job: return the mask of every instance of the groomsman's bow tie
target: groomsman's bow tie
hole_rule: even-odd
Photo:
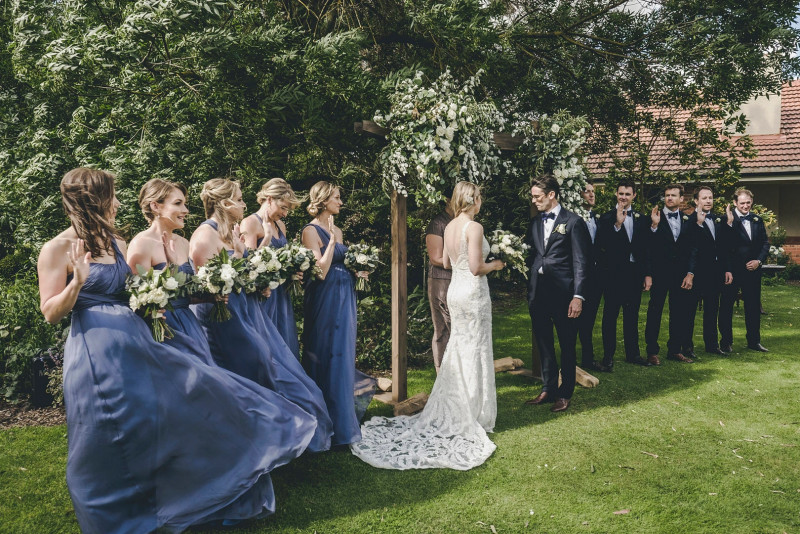
[[[542,220],[545,221],[549,219],[553,219],[554,220],[556,216],[555,213],[549,212],[551,213],[542,213]]]
[[[749,214],[743,215],[739,218],[742,220],[744,220],[751,221],[753,217],[752,213],[747,213]]]
[[[629,210],[625,211],[626,216],[631,217],[632,215],[632,209],[627,209]]]
[[[679,212],[675,211],[677,212],[667,214],[668,218],[673,219],[677,219],[679,215]]]

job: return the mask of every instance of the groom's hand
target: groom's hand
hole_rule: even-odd
[[[568,312],[568,318],[578,318],[582,312],[582,308],[583,300],[575,296],[571,301],[569,305]]]

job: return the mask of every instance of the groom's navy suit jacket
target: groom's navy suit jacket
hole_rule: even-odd
[[[548,284],[554,284],[559,293],[571,299],[575,294],[586,298],[592,245],[586,222],[580,217],[562,207],[554,222],[553,230],[545,247],[543,242],[544,228],[541,216],[537,216],[531,219],[526,237],[526,241],[530,247],[528,255],[529,276],[528,289],[528,302],[533,302],[538,284],[542,276],[538,273],[541,267]],[[563,228],[563,233],[556,230]]]

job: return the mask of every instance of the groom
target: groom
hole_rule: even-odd
[[[559,203],[560,188],[557,180],[548,174],[534,180],[531,189],[531,196],[540,214],[531,220],[526,239],[531,248],[528,256],[529,278],[528,297],[529,311],[537,344],[541,358],[543,388],[541,394],[525,403],[536,405],[548,402],[554,402],[551,412],[565,411],[569,406],[576,382],[576,340],[579,326],[578,319],[582,310],[584,297],[587,293],[588,262],[591,240],[586,224],[581,217],[563,208]],[[558,386],[559,368],[555,354],[553,327],[557,333],[561,350],[561,369],[562,385]]]

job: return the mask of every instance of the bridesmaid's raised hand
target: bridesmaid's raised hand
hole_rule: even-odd
[[[78,239],[77,241],[71,244],[71,250],[67,252],[68,259],[73,271],[73,279],[79,287],[82,287],[88,277],[91,257],[91,252],[83,253],[84,247],[84,240]]]
[[[239,224],[238,223],[234,225],[232,232],[234,251],[239,253],[243,253],[246,248],[244,241],[244,236],[240,230]]]
[[[177,264],[177,254],[176,254],[174,241],[171,238],[171,234],[165,231],[161,235],[167,266]]]
[[[328,220],[328,230],[331,237],[331,240],[335,243],[336,243],[336,239],[335,228],[334,219],[333,215],[331,215]]]

